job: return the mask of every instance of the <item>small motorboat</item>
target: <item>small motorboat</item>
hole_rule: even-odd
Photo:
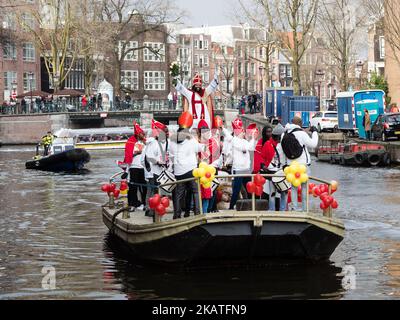
[[[36,155],[33,159],[26,162],[26,169],[57,172],[63,172],[78,171],[83,169],[85,164],[90,161],[90,154],[86,150],[74,148],[74,139],[71,137],[64,137],[56,134],[56,138],[49,150],[49,156],[39,156],[39,147],[38,145]]]

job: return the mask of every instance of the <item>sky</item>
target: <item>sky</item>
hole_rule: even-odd
[[[232,12],[232,6],[235,1],[233,0],[175,0],[176,5],[177,5],[182,9],[186,10],[189,16],[189,17],[184,20],[185,25],[189,27],[189,26],[198,27],[204,25],[210,25],[208,26],[218,25],[235,24],[235,19]]]

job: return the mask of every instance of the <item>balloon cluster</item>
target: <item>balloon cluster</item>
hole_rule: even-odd
[[[320,185],[310,184],[309,185],[309,194],[311,194],[316,198],[320,198],[321,202],[320,207],[322,210],[326,210],[330,208],[335,209],[339,207],[338,203],[332,195],[334,193],[338,190],[338,184],[336,181],[332,181],[331,184],[331,194],[329,192],[329,186],[325,184]]]
[[[158,194],[156,194],[156,195],[149,199],[149,207],[156,212],[156,214],[160,216],[164,216],[166,213],[167,208],[170,206],[170,201],[168,197],[162,197]]]
[[[207,189],[212,187],[212,181],[215,179],[216,169],[212,166],[204,162],[200,163],[199,168],[194,169],[192,173],[195,178],[199,178],[200,179],[200,183],[204,189]]]
[[[265,185],[266,181],[266,180],[262,175],[258,174],[254,177],[254,182],[248,182],[246,186],[248,193],[253,194],[254,194],[259,197],[261,197],[263,193],[263,186]]]
[[[303,187],[299,186],[297,191],[298,199],[298,203],[302,203],[303,199],[302,201],[302,188]],[[291,188],[288,192],[288,203],[292,203],[292,191]]]
[[[286,178],[287,181],[297,188],[302,184],[306,183],[309,179],[309,177],[307,174],[307,167],[304,165],[300,165],[298,162],[294,161],[290,166],[286,167],[284,171]]]

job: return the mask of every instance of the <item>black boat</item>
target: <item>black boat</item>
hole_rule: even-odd
[[[63,172],[78,171],[83,169],[85,164],[90,161],[90,155],[86,150],[82,149],[76,149],[72,138],[57,138],[54,142],[50,149],[48,156],[39,156],[39,150],[37,149],[36,155],[33,159],[26,162],[26,169],[31,169],[36,170],[56,172]]]

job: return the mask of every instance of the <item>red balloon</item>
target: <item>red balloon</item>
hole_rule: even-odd
[[[120,194],[120,190],[114,190],[113,195],[114,193],[114,198],[118,199]]]
[[[328,186],[324,184],[325,185],[320,185],[319,188],[321,192],[321,194],[328,192],[329,192],[329,188]]]
[[[315,184],[311,183],[309,185],[309,194],[312,195],[313,194],[313,190],[315,186]]]
[[[109,193],[113,193],[116,189],[116,184],[113,183],[109,185]]]
[[[255,193],[256,189],[256,184],[252,182],[248,182],[246,186],[248,193],[252,194]]]
[[[168,197],[164,197],[161,199],[161,203],[165,208],[169,208],[170,204],[170,201]]]
[[[155,209],[161,204],[161,200],[158,198],[156,198],[155,196],[149,199],[149,207],[154,210]]]
[[[264,177],[259,174],[257,174],[254,178],[254,182],[256,185],[257,186],[263,186],[265,184],[266,180]]]
[[[158,215],[160,216],[164,216],[166,213],[166,208],[161,204],[159,204],[156,208],[155,210]]]
[[[313,193],[314,197],[316,197],[316,198],[320,196],[321,194],[320,188],[317,186],[315,188],[314,186]]]
[[[321,202],[322,200],[323,202],[325,198],[329,196],[330,195],[326,192],[320,195]]]
[[[257,184],[256,189],[255,193],[256,195],[257,196],[259,197],[262,196],[263,192],[263,186],[258,186]]]
[[[320,205],[320,207],[322,210],[326,210],[328,208],[324,202],[323,201]]]
[[[122,181],[120,185],[120,190],[122,191],[126,191],[128,188],[128,184],[124,181]]]
[[[102,184],[101,190],[106,193],[109,193],[109,185],[108,184],[104,184],[103,186]]]
[[[334,200],[333,197],[329,196],[327,196],[324,200],[323,202],[325,203],[327,207],[331,206],[331,204],[332,204]]]
[[[157,206],[161,204],[161,196],[158,194],[157,194],[153,196],[153,198],[155,202],[157,205]]]
[[[188,129],[192,127],[194,122],[192,114],[189,112],[185,112],[179,117],[178,122],[178,123],[181,128],[185,128]]]
[[[339,206],[337,201],[335,200],[334,200],[331,205],[332,209],[337,209]]]

